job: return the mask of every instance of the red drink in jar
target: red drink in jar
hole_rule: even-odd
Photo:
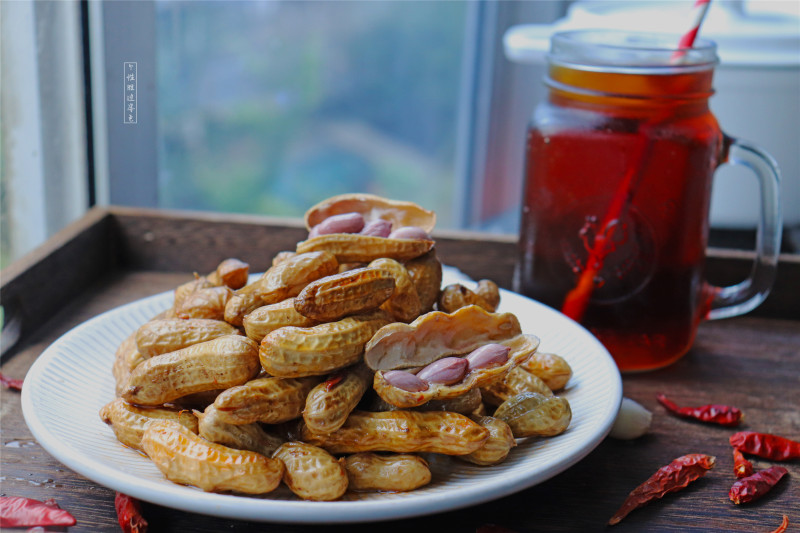
[[[526,172],[516,289],[578,319],[604,343],[622,371],[641,371],[665,366],[684,355],[691,346],[699,323],[705,318],[727,316],[751,309],[766,296],[774,274],[768,259],[759,261],[757,292],[739,290],[732,301],[730,291],[705,284],[703,276],[712,177],[716,167],[727,159],[729,150],[742,150],[740,143],[724,136],[708,107],[716,56],[712,42],[694,49],[675,65],[672,46],[653,42],[659,38],[607,32],[568,32],[554,36],[547,76],[550,97],[536,109],[527,137]],[[777,252],[774,234],[769,241]],[[772,180],[777,188],[777,169]]]

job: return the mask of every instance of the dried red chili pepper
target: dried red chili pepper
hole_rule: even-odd
[[[76,520],[68,511],[61,509],[52,499],[45,502],[23,497],[11,497],[1,496],[0,501],[0,527],[24,527],[47,526],[72,526],[76,524]]]
[[[783,518],[781,523],[777,528],[770,532],[771,533],[784,533],[787,529],[789,524],[789,520],[787,515],[783,515]]]
[[[123,493],[116,492],[115,499],[115,507],[117,514],[119,524],[124,533],[146,533],[148,524],[142,515],[140,503],[135,499]]]
[[[731,445],[742,452],[777,461],[783,461],[800,458],[800,442],[795,441],[779,436],[771,434],[744,431],[738,432],[731,436],[729,440]]]
[[[733,448],[734,468],[734,473],[737,478],[742,478],[747,477],[753,474],[753,466],[751,462],[744,457],[740,450]]]
[[[732,486],[729,493],[729,497],[734,504],[748,503],[756,500],[762,497],[774,487],[782,477],[788,473],[784,467],[778,466],[773,466],[745,478],[737,480]]]
[[[17,390],[22,390],[23,380],[19,379],[9,378],[4,375],[0,372],[0,384],[10,389]]]
[[[608,525],[614,525],[618,523],[632,511],[656,499],[661,498],[668,493],[679,491],[684,488],[690,483],[701,477],[715,465],[715,457],[704,454],[687,454],[676,459],[659,469],[646,481],[634,489],[628,496],[620,508],[609,521]]]
[[[338,373],[328,379],[325,383],[325,388],[326,392],[330,392],[333,388],[343,380],[345,374]]]
[[[668,411],[680,417],[726,426],[733,426],[738,425],[743,415],[741,410],[735,407],[724,405],[718,405],[714,404],[695,407],[679,407],[663,394],[658,394],[657,399],[661,405],[665,407]]]

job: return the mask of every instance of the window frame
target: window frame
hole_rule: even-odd
[[[90,63],[92,68],[91,89],[93,100],[93,138],[96,196],[98,204],[149,207],[158,207],[158,195],[157,108],[155,78],[155,2],[118,1],[114,2],[89,2]],[[135,124],[126,124],[123,119],[125,98],[123,70],[125,62],[137,62],[137,75],[142,81],[137,88],[137,109],[138,119]],[[114,35],[114,39],[106,39],[105,35]]]
[[[89,197],[85,95],[80,7],[77,2],[2,2],[0,6],[2,25],[2,114],[9,119],[3,122],[2,149],[2,164],[4,265],[31,251],[66,225],[84,214],[89,205]]]

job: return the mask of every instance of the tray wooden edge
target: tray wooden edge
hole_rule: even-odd
[[[16,340],[25,336],[34,320],[39,324],[51,317],[59,308],[115,269],[178,272],[209,272],[225,257],[238,257],[249,262],[254,272],[268,268],[274,255],[283,250],[293,250],[296,243],[307,236],[302,219],[111,206],[92,208],[81,218],[57,233],[43,244],[0,272],[0,302],[4,309],[3,353]],[[494,235],[448,230],[433,232],[437,242],[437,253],[442,262],[456,266],[475,279],[490,278],[504,288],[511,288],[516,254],[516,237],[512,235]],[[800,255],[780,255],[776,280],[771,295],[750,315],[768,318],[800,320],[800,301],[795,297],[800,291]],[[710,280],[717,285],[734,284],[744,279],[752,267],[754,252],[713,248],[707,252],[707,272]]]

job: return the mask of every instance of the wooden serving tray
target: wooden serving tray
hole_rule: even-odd
[[[366,524],[326,528],[335,531],[372,531],[376,527],[407,530],[470,531],[490,523],[518,531],[600,531],[628,493],[661,466],[686,453],[707,453],[717,456],[717,468],[688,489],[630,514],[614,531],[768,531],[776,527],[787,513],[793,528],[800,522],[800,462],[787,463],[790,474],[772,493],[753,506],[734,506],[726,497],[733,479],[731,451],[726,439],[734,430],[688,422],[668,416],[654,398],[661,391],[683,405],[723,403],[739,406],[747,416],[741,429],[778,433],[800,441],[800,257],[781,256],[776,283],[769,299],[747,316],[701,324],[693,349],[676,364],[655,372],[623,376],[624,393],[654,412],[651,433],[634,441],[605,440],[587,458],[549,481],[505,498],[463,510],[380,525]],[[0,300],[6,317],[2,337],[2,373],[21,379],[39,354],[63,333],[99,313],[137,299],[171,289],[191,278],[191,272],[208,273],[225,257],[237,257],[250,263],[252,271],[266,270],[276,252],[293,249],[307,235],[301,220],[112,207],[97,208],[53,237],[47,243],[1,272]],[[73,473],[50,456],[33,440],[21,414],[19,393],[0,388],[1,461],[0,466],[0,495],[53,499],[79,519],[72,531],[117,531],[113,492]],[[439,258],[475,279],[490,278],[504,288],[511,288],[516,249],[516,237],[441,231],[435,233]],[[143,509],[153,531],[262,531],[272,526],[192,514],[146,503]],[[752,253],[713,249],[708,254],[707,270],[710,282],[721,285],[739,282],[750,272]],[[308,531],[320,529],[309,526],[275,526],[281,531]],[[756,460],[757,470],[772,463]]]

